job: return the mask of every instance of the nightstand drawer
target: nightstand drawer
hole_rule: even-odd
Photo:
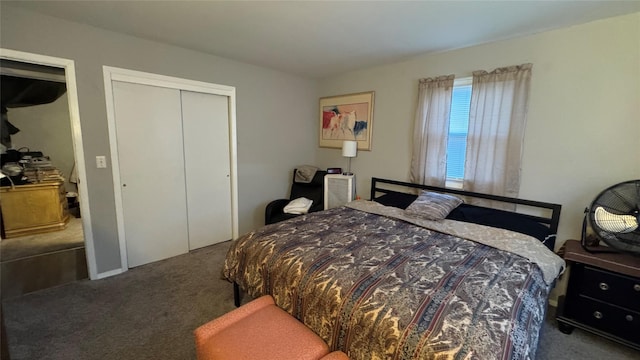
[[[583,296],[578,296],[570,311],[576,320],[586,325],[612,334],[624,339],[638,343],[640,340],[640,313],[635,312],[609,305],[596,300],[590,299]]]
[[[624,275],[612,273],[601,269],[585,266],[581,279],[579,293],[599,300],[640,312],[640,281]]]
[[[565,250],[564,257],[570,269],[566,295],[560,297],[557,318],[561,332],[570,333],[574,327],[581,328],[631,347],[640,351],[640,257],[629,254],[611,252],[603,246],[596,249],[586,249],[578,240],[568,240],[565,244]]]

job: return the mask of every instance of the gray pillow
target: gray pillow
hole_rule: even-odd
[[[406,208],[405,213],[411,216],[432,220],[442,220],[454,209],[464,202],[457,197],[450,195],[426,191],[422,191],[418,198]]]

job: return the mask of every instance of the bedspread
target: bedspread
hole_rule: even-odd
[[[230,248],[222,272],[227,279],[234,281],[252,297],[271,293],[277,305],[302,321],[327,342],[332,350],[342,350],[354,359],[534,359],[539,335],[544,318],[550,286],[537,265],[524,257],[480,243],[425,228],[399,219],[345,207],[340,207],[295,218],[291,220],[266,226],[239,238]]]

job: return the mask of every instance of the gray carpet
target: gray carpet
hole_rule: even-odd
[[[195,359],[192,331],[198,326],[234,308],[231,284],[219,278],[222,262],[230,243],[226,242],[170,259],[139,267],[117,276],[95,281],[81,281],[3,301],[11,359],[101,359]],[[537,359],[640,359],[639,352],[579,330],[570,335],[560,334],[550,316],[544,328]]]
[[[28,257],[68,249],[84,247],[84,234],[83,230],[82,219],[72,217],[64,230],[50,232],[24,236],[0,240],[0,261],[4,262]]]

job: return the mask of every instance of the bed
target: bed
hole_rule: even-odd
[[[241,290],[253,298],[271,293],[277,305],[299,319],[327,342],[332,350],[342,350],[352,359],[534,359],[547,305],[549,292],[564,267],[564,261],[552,252],[561,205],[411,184],[372,177],[371,200],[355,201],[344,206],[310,214],[267,226],[242,236],[230,246],[223,269],[223,275],[233,283],[237,306]],[[465,202],[444,210],[446,219],[435,218],[423,206],[433,204],[440,210],[440,197],[443,193],[449,201],[452,195]],[[471,205],[472,198],[515,205],[523,214]]]

